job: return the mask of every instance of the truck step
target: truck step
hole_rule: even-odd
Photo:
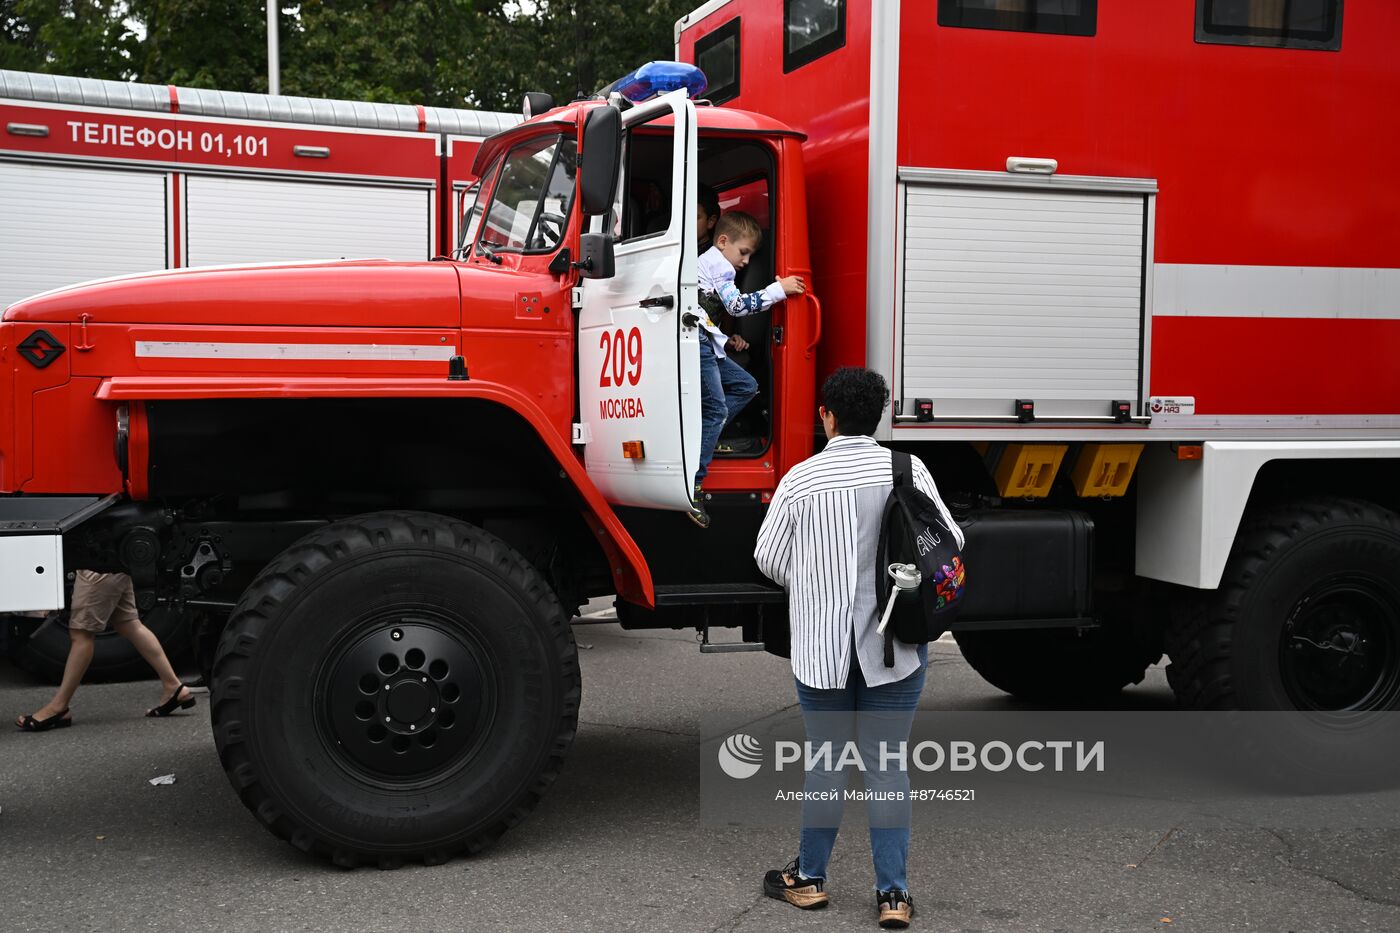
[[[709,627],[700,629],[699,648],[701,653],[728,653],[758,651],[764,650],[765,646],[762,642],[749,642],[745,641],[713,643],[709,640]]]

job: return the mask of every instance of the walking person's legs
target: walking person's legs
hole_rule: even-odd
[[[118,575],[103,574],[79,569],[75,574],[68,623],[70,646],[61,683],[50,701],[30,716],[16,718],[16,724],[27,731],[41,731],[59,723],[59,717],[64,717],[65,723],[72,720],[67,715],[69,706],[93,658],[96,635],[106,628],[108,620],[122,597],[122,589]]]
[[[160,678],[163,689],[160,705],[147,711],[148,716],[166,716],[176,708],[188,708],[194,706],[193,694],[181,684],[156,636],[140,622],[136,607],[134,589],[128,576],[116,573],[108,574],[79,570],[75,576],[69,621],[70,647],[61,683],[49,703],[29,716],[17,717],[16,725],[27,731],[40,731],[71,724],[68,708],[91,663],[95,650],[96,636],[107,627],[109,619],[114,630],[131,642]]]
[[[95,634],[85,630],[69,628],[70,645],[61,682],[50,701],[27,717],[16,717],[16,725],[29,731],[42,730],[56,726],[62,718],[72,721],[68,714],[69,706],[93,658],[95,647]],[[26,720],[34,724],[26,726]]]
[[[188,708],[194,705],[193,695],[178,678],[158,638],[141,622],[136,605],[134,587],[129,577],[122,575],[119,596],[111,613],[110,624],[116,632],[132,644],[157,675],[163,686],[159,705],[147,711],[147,716],[167,716],[177,707]]]
[[[189,700],[193,695],[183,684],[175,672],[157,637],[137,619],[113,624],[117,633],[131,642],[141,656],[152,668],[162,683],[161,705],[165,704],[178,695],[181,700]]]

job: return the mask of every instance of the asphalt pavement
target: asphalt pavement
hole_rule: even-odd
[[[341,870],[304,855],[265,831],[234,796],[214,754],[206,703],[167,721],[141,718],[158,697],[154,682],[84,686],[73,705],[75,727],[36,736],[0,727],[0,931],[385,931],[389,930],[748,931],[875,930],[869,843],[860,825],[843,830],[830,869],[831,908],[806,914],[760,894],[762,872],[786,862],[795,849],[795,830],[717,825],[698,816],[700,723],[706,714],[764,715],[795,703],[788,664],[763,653],[701,655],[689,632],[623,632],[611,623],[578,625],[584,691],[579,733],[564,772],[536,812],[486,853],[433,867]],[[910,859],[916,930],[1000,933],[1116,931],[1400,931],[1400,832],[1391,829],[1285,831],[1264,818],[1198,813],[1186,807],[1149,825],[942,831],[916,824]],[[996,710],[1023,707],[980,680],[950,643],[934,644],[923,709]],[[0,710],[8,719],[39,706],[51,689],[0,662]],[[1155,668],[1143,684],[1123,693],[1122,708],[1160,710],[1173,705],[1162,671]],[[175,784],[155,787],[148,780],[172,772]]]

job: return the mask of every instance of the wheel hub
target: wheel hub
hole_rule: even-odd
[[[412,678],[385,685],[387,700],[384,704],[392,728],[396,725],[415,724],[436,713],[436,686],[428,686],[428,677],[422,677],[420,681]]]
[[[330,652],[318,694],[322,702],[322,717],[330,744],[345,764],[374,776],[418,781],[448,769],[470,756],[489,725],[492,709],[489,701],[491,682],[479,650],[455,625],[445,620],[399,617],[360,627]]]
[[[1367,580],[1340,578],[1323,582],[1297,603],[1285,624],[1281,658],[1285,687],[1299,708],[1340,711],[1390,708],[1400,690],[1400,621],[1393,608]]]

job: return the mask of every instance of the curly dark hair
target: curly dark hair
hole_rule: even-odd
[[[889,400],[889,392],[884,378],[874,371],[860,367],[841,367],[826,379],[822,387],[822,404],[836,419],[838,432],[843,435],[871,435],[880,424],[883,411]]]

